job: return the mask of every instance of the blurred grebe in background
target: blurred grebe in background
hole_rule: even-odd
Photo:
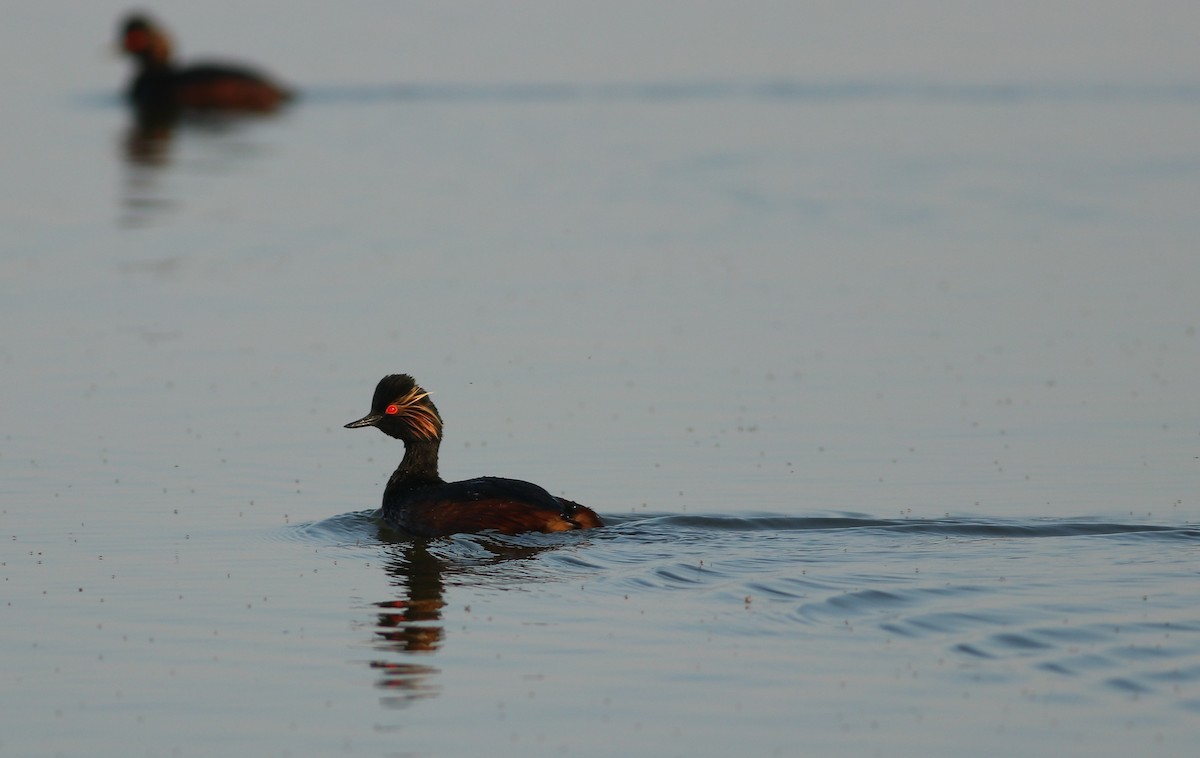
[[[178,66],[173,62],[170,39],[163,29],[145,14],[133,13],[124,20],[120,29],[121,49],[136,62],[137,72],[127,92],[128,99],[139,108],[168,111],[175,110],[192,110],[270,112],[293,98],[294,93],[260,73],[244,66],[219,63],[203,63],[187,66]]]

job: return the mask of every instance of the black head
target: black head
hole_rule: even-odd
[[[347,428],[374,426],[390,436],[409,442],[427,442],[441,440],[442,420],[428,393],[419,386],[412,377],[406,374],[396,374],[383,377],[377,385],[369,414],[344,426]]]
[[[121,25],[120,46],[127,53],[148,63],[165,64],[169,61],[171,55],[170,42],[165,32],[146,15],[139,13],[135,13],[128,16]]]

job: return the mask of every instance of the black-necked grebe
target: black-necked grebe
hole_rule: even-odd
[[[577,503],[554,496],[541,487],[525,481],[490,477],[447,483],[438,474],[438,456],[442,435],[442,419],[427,393],[408,374],[385,376],[377,385],[369,414],[344,426],[351,428],[373,426],[404,443],[406,453],[388,482],[383,495],[382,514],[385,521],[407,532],[422,536],[436,536],[492,530],[506,534],[529,532],[553,532],[600,527],[604,524],[594,511]]]
[[[133,14],[123,21],[120,32],[122,49],[138,63],[137,73],[127,93],[132,103],[141,108],[168,110],[218,110],[264,112],[272,111],[292,97],[291,92],[256,71],[236,65],[204,64],[180,67],[173,63],[170,41],[166,33],[144,14]]]

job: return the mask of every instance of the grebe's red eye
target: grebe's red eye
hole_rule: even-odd
[[[396,404],[389,404],[385,410],[386,415],[395,415],[399,413],[400,407]]]
[[[143,29],[133,29],[126,34],[124,40],[124,48],[130,52],[140,52],[148,46],[149,36]]]

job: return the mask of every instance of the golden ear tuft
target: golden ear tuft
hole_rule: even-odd
[[[404,419],[409,425],[411,430],[419,437],[428,440],[439,439],[441,434],[441,421],[436,412],[427,404],[420,402],[431,394],[415,385],[409,392],[395,402],[399,409],[397,416]]]

